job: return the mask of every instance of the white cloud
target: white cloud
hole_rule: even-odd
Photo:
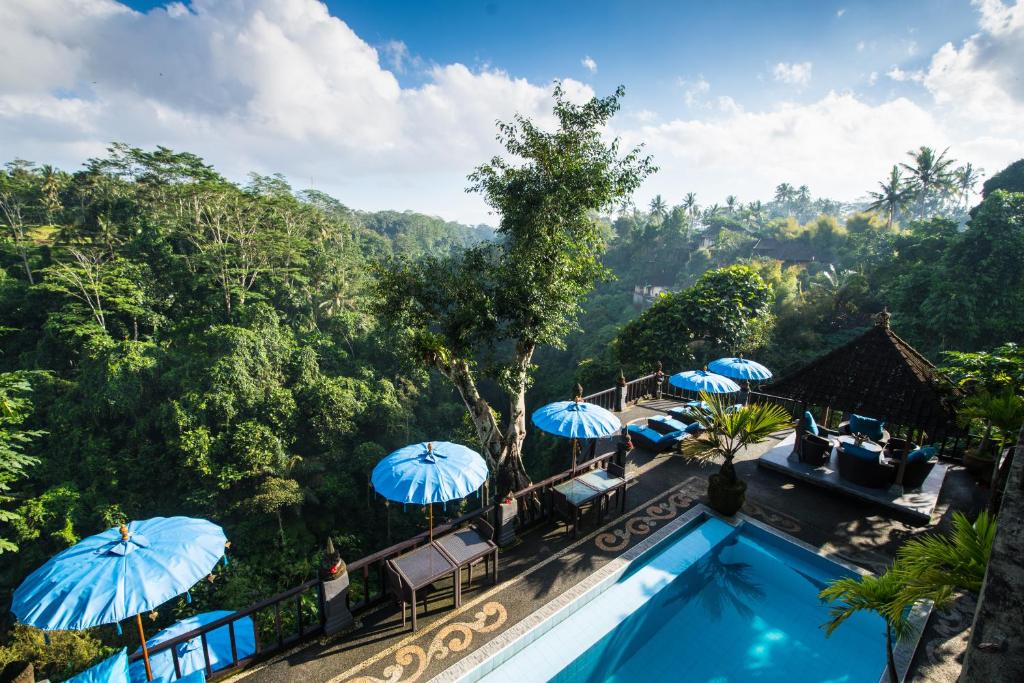
[[[837,18],[842,18],[846,12],[847,10],[844,8],[840,8],[836,13]]]
[[[785,83],[800,86],[806,85],[810,82],[813,66],[811,62],[793,63],[778,62],[773,68],[772,72],[774,80]]]
[[[377,51],[315,0],[254,0],[245,3],[202,0],[139,14],[112,0],[81,0],[72,7],[58,0],[35,0],[29,3],[0,3],[0,142],[5,158],[19,156],[72,168],[116,139],[147,148],[159,144],[198,153],[231,177],[243,178],[248,171],[285,173],[300,188],[312,184],[359,208],[412,208],[464,219],[485,220],[487,213],[480,198],[463,193],[466,173],[497,151],[494,122],[519,112],[551,124],[550,85],[538,85],[493,68],[473,70],[456,63],[427,69],[423,86],[403,89],[394,75],[409,58],[404,45],[390,44]],[[580,100],[594,94],[586,85],[567,79],[563,83],[572,97]]]
[[[879,75],[877,71],[872,71],[868,77],[868,85],[873,86],[877,83]]]
[[[917,54],[919,49],[918,44],[915,40],[910,40],[906,42],[906,52],[908,56],[913,56]]]
[[[1024,82],[1021,78],[1021,67],[1024,63],[1024,2],[1019,1],[1010,7],[997,0],[976,1],[980,11],[980,31],[963,42],[959,48],[948,42],[933,55],[923,82],[937,104],[945,111],[965,122],[983,123],[1003,133],[1020,133],[1020,123],[1024,118]]]
[[[585,56],[581,61],[581,64],[591,73],[596,73],[598,68],[595,60],[589,56]]]
[[[887,77],[894,81],[901,82],[923,82],[925,78],[924,72],[920,70],[910,71],[905,71],[897,66],[893,66],[886,73]]]
[[[863,52],[866,48],[866,42],[862,40],[857,42],[856,47],[857,51],[859,52]]]
[[[679,79],[678,84],[683,89],[684,101],[688,107],[692,107],[705,104],[704,98],[710,90],[711,84],[700,74],[695,81],[691,81]]]

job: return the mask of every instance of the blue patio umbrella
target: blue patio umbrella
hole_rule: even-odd
[[[122,648],[119,653],[80,673],[65,681],[65,683],[129,683],[129,668],[126,648]]]
[[[735,380],[758,381],[763,381],[773,377],[772,372],[762,364],[740,357],[727,357],[716,360],[708,364],[708,369],[715,373]]]
[[[487,464],[478,453],[462,445],[449,442],[424,442],[403,447],[389,454],[376,465],[371,476],[371,482],[377,493],[392,501],[430,506],[430,533],[432,539],[432,503],[446,502],[466,497],[479,489],[487,479],[488,471]]]
[[[560,401],[548,404],[533,412],[531,419],[536,427],[548,433],[573,440],[573,470],[576,470],[577,440],[607,437],[618,433],[622,427],[621,422],[617,416],[605,409],[578,398],[570,401]]]
[[[56,555],[27,577],[14,593],[11,610],[20,622],[45,630],[78,630],[121,621],[135,615],[141,642],[146,642],[140,613],[153,609],[170,599],[185,592],[198,581],[208,575],[225,553],[226,539],[222,529],[209,521],[184,517],[157,518],[130,522],[87,538]],[[148,663],[148,651],[143,647],[144,659]]]
[[[676,373],[669,378],[669,384],[680,389],[695,392],[722,393],[731,393],[740,391],[740,387],[735,382],[728,378],[705,370],[695,370]]]
[[[195,615],[179,621],[158,633],[146,642],[149,649],[159,644],[232,614],[230,611],[213,611]],[[216,672],[233,663],[229,625],[225,625],[206,633],[206,637],[211,671]],[[205,671],[205,660],[201,638],[197,637],[174,646],[182,676]],[[254,623],[250,617],[243,617],[233,622],[236,659],[248,657],[256,653]],[[164,650],[149,657],[154,677],[177,681],[171,650]],[[140,660],[130,666],[131,681],[136,682],[145,680],[145,671]]]

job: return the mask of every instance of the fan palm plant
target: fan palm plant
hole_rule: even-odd
[[[782,407],[771,404],[750,404],[735,409],[726,405],[719,396],[701,392],[700,398],[708,408],[698,411],[696,419],[703,429],[699,433],[683,441],[683,454],[694,459],[709,461],[723,460],[720,470],[709,478],[708,496],[712,507],[725,515],[732,515],[743,505],[747,483],[737,478],[733,462],[734,458],[742,449],[765,440],[772,434],[792,425],[791,416]]]

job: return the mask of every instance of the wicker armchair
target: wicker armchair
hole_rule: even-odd
[[[828,463],[830,459],[833,446],[831,441],[827,438],[809,433],[805,433],[801,439],[802,443],[798,451],[798,457],[799,461],[814,467],[820,467]]]
[[[849,448],[849,444],[842,444],[837,450],[837,463],[840,476],[851,483],[870,488],[886,489],[893,483],[896,472],[892,465],[881,463],[878,458],[870,459],[853,452],[855,448]]]

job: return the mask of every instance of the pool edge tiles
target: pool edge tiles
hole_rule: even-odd
[[[685,529],[698,526],[708,519],[714,518],[736,527],[738,522],[720,517],[701,504],[697,504],[685,513],[607,563],[592,574],[458,662],[430,679],[427,683],[451,683],[478,680],[517,654],[524,648],[600,595],[603,590],[621,578],[635,561],[657,548],[664,541]]]

